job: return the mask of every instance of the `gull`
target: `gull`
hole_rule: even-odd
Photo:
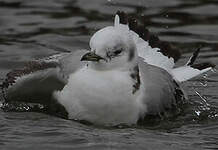
[[[168,110],[177,108],[178,102],[184,100],[185,94],[179,84],[208,71],[215,67],[210,63],[206,63],[194,64],[200,49],[196,50],[184,66],[175,68],[175,62],[180,58],[180,53],[167,42],[162,42],[158,37],[151,35],[144,25],[139,25],[134,18],[128,18],[126,14],[118,11],[115,17],[114,25],[105,27],[96,32],[91,38],[89,44],[91,50],[80,50],[70,53],[55,55],[43,60],[30,62],[26,68],[9,72],[6,79],[1,86],[3,95],[6,102],[20,101],[24,102],[45,104],[49,105],[51,109],[55,109],[57,103],[66,111],[68,119],[83,120],[96,124],[111,125],[125,124],[129,125],[136,124],[148,115],[158,115]]]

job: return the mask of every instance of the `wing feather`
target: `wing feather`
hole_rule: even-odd
[[[160,40],[157,36],[153,35],[146,27],[145,24],[141,25],[139,25],[138,21],[134,18],[129,17],[123,12],[118,11],[117,14],[120,18],[120,23],[126,25],[128,24],[129,28],[131,31],[133,37],[136,44],[139,57],[143,58],[143,61],[147,63],[164,69],[168,71],[169,73],[172,68],[173,68],[175,63],[180,57],[180,51],[177,49],[172,47],[168,42],[164,42]]]

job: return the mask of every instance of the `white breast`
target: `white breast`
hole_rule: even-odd
[[[87,68],[89,67],[85,67],[75,73],[71,75],[67,84],[62,91],[58,92],[54,94],[58,101],[65,107],[69,114],[69,118],[72,119],[87,120],[96,124],[103,124],[114,125],[122,123],[129,124],[135,124],[139,117],[141,108],[143,106],[138,98],[139,92],[136,92],[134,95],[132,92],[133,88],[132,80],[130,77],[128,72],[116,71],[98,71]]]

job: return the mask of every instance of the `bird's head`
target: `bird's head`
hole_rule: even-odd
[[[90,41],[90,45],[91,51],[85,54],[81,59],[81,61],[89,61],[89,65],[94,69],[99,70],[108,70],[117,69],[124,70],[129,69],[136,65],[138,56],[135,44],[130,31],[127,25],[125,25],[119,24],[119,18],[117,15],[115,18],[115,25],[113,26],[106,27],[96,32],[92,37]]]

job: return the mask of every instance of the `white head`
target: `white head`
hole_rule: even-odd
[[[115,26],[112,26],[106,27],[96,32],[92,37],[90,41],[90,45],[91,51],[83,56],[81,60],[84,61],[90,61],[89,64],[93,69],[100,70],[107,70],[116,69],[125,70],[130,69],[136,65],[138,56],[135,43],[134,42],[128,26],[126,25],[119,24],[119,18],[117,15],[115,18]]]

